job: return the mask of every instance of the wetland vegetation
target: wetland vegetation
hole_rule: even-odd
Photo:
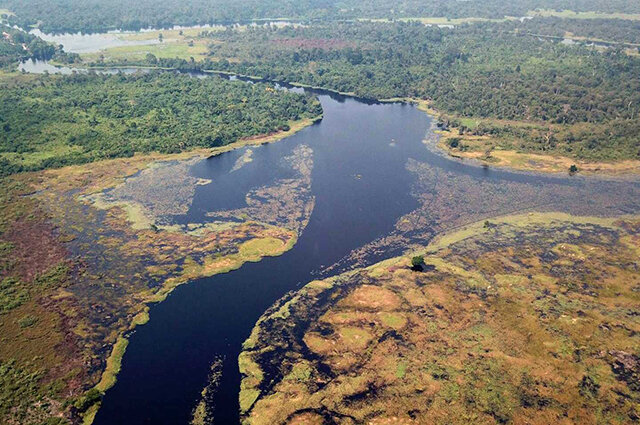
[[[185,202],[190,203],[193,196],[172,196],[172,189],[208,182],[192,181],[185,169],[182,176],[172,164],[181,158],[174,155],[170,163],[153,161],[169,159],[165,156],[139,156],[53,170],[47,173],[23,174],[3,178],[2,225],[0,236],[2,243],[2,298],[0,360],[3,382],[16,384],[3,385],[3,406],[12,406],[0,412],[7,423],[37,423],[47,417],[91,420],[99,405],[101,395],[115,383],[127,342],[121,335],[148,320],[147,303],[162,301],[177,285],[196,278],[234,270],[246,262],[280,254],[290,249],[305,226],[313,206],[313,197],[308,194],[309,172],[312,166],[311,152],[306,151],[290,158],[289,166],[297,170],[287,181],[262,188],[260,198],[252,200],[250,208],[223,213],[205,223],[187,223],[181,226],[166,226],[167,217],[181,213]],[[170,175],[164,173],[167,166],[172,180],[167,187],[157,184]],[[271,196],[279,201],[280,209],[270,209]]]
[[[341,424],[500,423],[631,423],[639,419],[640,395],[637,379],[640,368],[638,306],[638,218],[602,219],[551,214],[528,214],[491,219],[489,226],[480,223],[453,233],[445,233],[424,249],[427,273],[413,273],[410,257],[401,257],[324,280],[314,281],[280,301],[261,318],[245,345],[239,361],[243,376],[240,404],[246,424],[319,424],[328,422]]]

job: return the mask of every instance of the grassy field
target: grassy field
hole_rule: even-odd
[[[554,10],[536,10],[534,11],[529,11],[527,15],[532,16],[550,16],[563,18],[580,19],[615,19],[636,20],[640,20],[640,14],[609,13],[591,12],[576,12],[569,10],[558,11]]]
[[[201,61],[207,56],[209,41],[196,37],[203,30],[199,29],[186,29],[181,31],[177,30],[170,30],[128,33],[119,35],[120,38],[126,41],[143,41],[158,40],[161,33],[163,38],[162,43],[147,45],[132,45],[115,47],[103,50],[99,52],[83,54],[82,59],[86,62],[94,62],[101,58],[106,60],[121,61],[127,60],[134,61],[144,60],[147,54],[152,54],[159,58],[179,59]],[[215,29],[208,29],[214,32]]]
[[[118,62],[126,60],[131,61],[144,60],[147,54],[152,54],[159,58],[189,60],[193,57],[196,62],[206,59],[209,50],[208,46],[214,41],[198,36],[203,31],[214,32],[223,30],[222,26],[209,28],[189,28],[182,30],[166,30],[148,31],[120,34],[119,38],[125,41],[145,41],[158,40],[162,34],[162,43],[146,45],[135,45],[115,47],[102,50],[100,52],[81,54],[83,62],[92,63],[102,58],[106,61],[113,61]],[[240,30],[247,27],[239,27]]]
[[[106,60],[123,61],[135,61],[144,60],[147,54],[152,54],[158,58],[179,59],[189,60],[192,58],[196,61],[201,61],[205,59],[208,51],[206,41],[199,40],[191,45],[186,41],[166,41],[160,44],[123,46],[108,49],[95,53],[85,54],[81,57],[89,62],[93,62],[102,57]]]

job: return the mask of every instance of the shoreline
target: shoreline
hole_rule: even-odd
[[[453,135],[457,128],[453,127],[447,130],[434,129],[434,133],[440,136],[437,140],[431,143],[436,150],[449,158],[464,162],[472,161],[480,166],[520,172],[531,172],[543,174],[562,174],[579,175],[603,178],[632,178],[640,175],[640,161],[631,159],[608,162],[593,162],[562,156],[545,155],[533,152],[519,152],[514,150],[492,149],[488,155],[480,151],[471,151],[465,152],[453,149],[446,142],[454,136],[465,140],[464,136]],[[380,101],[387,103],[401,102],[413,104],[420,110],[439,121],[443,113],[433,108],[430,101],[411,98],[391,98]],[[574,173],[568,172],[572,164],[578,166],[578,172]]]

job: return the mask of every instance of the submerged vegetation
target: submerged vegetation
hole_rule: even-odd
[[[635,381],[640,370],[637,310],[640,305],[637,256],[640,243],[637,218],[619,219],[578,218],[548,214],[529,214],[491,220],[491,226],[480,224],[449,234],[427,247],[424,261],[431,268],[425,273],[411,273],[411,260],[405,256],[322,281],[315,281],[280,301],[261,318],[244,346],[240,361],[243,377],[240,401],[246,424],[325,423],[417,424],[424,423],[545,423],[565,420],[574,423],[634,424],[640,413],[640,389]]]
[[[197,148],[211,148],[223,146],[241,139],[287,130],[294,121],[315,118],[322,114],[318,101],[306,96],[277,90],[266,84],[251,85],[217,78],[200,79],[169,73],[151,73],[131,75],[76,75],[64,77],[40,77],[33,81],[5,84],[0,92],[0,161],[3,175],[120,157],[129,157],[137,153],[174,153]]]

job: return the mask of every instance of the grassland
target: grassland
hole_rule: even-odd
[[[527,12],[527,16],[540,16],[549,17],[549,16],[562,18],[575,19],[613,19],[636,20],[640,20],[640,14],[614,13],[588,12],[576,12],[569,10],[564,10],[560,11],[556,10],[536,10]]]
[[[343,424],[466,424],[529,423],[631,424],[637,421],[640,407],[638,317],[640,279],[637,272],[640,243],[640,220],[636,217],[600,218],[534,213],[483,221],[442,236],[427,247],[415,252],[426,256],[422,273],[411,270],[411,254],[321,281],[315,281],[277,303],[258,321],[239,358],[243,378],[240,399],[245,424],[319,424],[328,422]]]
[[[82,55],[83,60],[87,62],[95,62],[99,60],[126,62],[124,61],[138,62],[146,59],[148,54],[152,54],[158,58],[173,59],[179,59],[201,61],[206,58],[208,51],[208,41],[197,36],[202,29],[187,29],[183,30],[170,30],[127,33],[118,36],[125,41],[147,41],[158,40],[162,34],[162,41],[154,44],[131,45],[115,47],[92,53]]]

